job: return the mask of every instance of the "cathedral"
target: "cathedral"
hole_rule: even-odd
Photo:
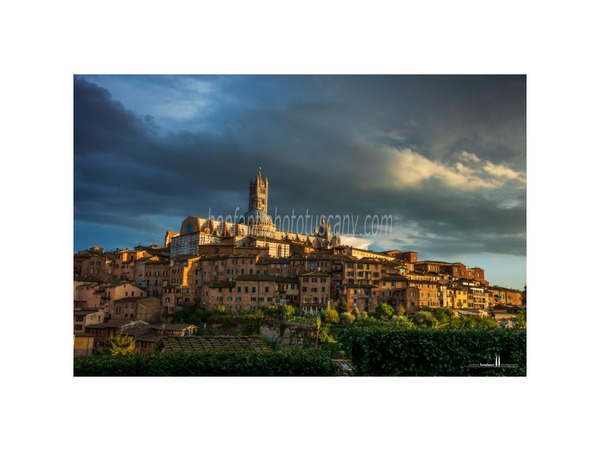
[[[249,194],[249,209],[240,219],[238,223],[248,225],[248,235],[268,237],[274,238],[276,229],[271,217],[268,214],[268,178],[262,179],[261,168],[259,168],[256,180],[250,181]]]
[[[256,179],[250,181],[249,192],[248,211],[238,218],[228,216],[224,218],[220,215],[218,221],[214,217],[204,218],[189,216],[183,221],[179,232],[167,231],[164,245],[169,247],[171,256],[184,255],[199,255],[209,253],[228,253],[241,249],[255,248],[264,250],[265,256],[286,257],[290,255],[292,249],[305,254],[315,250],[321,250],[341,245],[340,237],[332,234],[330,225],[323,218],[320,225],[316,227],[312,235],[283,230],[278,230],[272,218],[268,213],[268,197],[269,183],[267,178],[263,177],[261,168],[259,167]]]

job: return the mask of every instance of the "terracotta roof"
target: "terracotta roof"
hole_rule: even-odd
[[[135,336],[135,341],[153,342],[157,343],[161,340],[161,336],[160,335],[152,334],[146,334],[139,336]]]
[[[369,257],[363,257],[358,260],[359,263],[364,263],[381,264],[381,261],[375,258]]]
[[[191,336],[187,337],[165,336],[158,343],[157,348],[164,350],[202,351],[219,350],[245,350],[270,351],[263,339],[257,336],[244,336],[240,337],[230,336]]]
[[[290,258],[262,258],[256,263],[261,265],[276,264],[286,264],[290,262]]]
[[[212,288],[231,288],[235,286],[235,281],[221,280],[216,281],[210,282],[209,287]]]
[[[146,265],[169,265],[170,263],[171,262],[167,259],[163,260],[151,260],[146,262]]]
[[[118,303],[116,302],[120,302],[135,301],[136,302],[140,300],[145,300],[153,298],[157,299],[156,298],[158,297],[148,296],[138,296],[136,297],[123,297],[118,299],[114,299],[113,302]]]
[[[268,281],[286,283],[297,283],[299,278],[295,277],[287,277],[276,275],[237,275],[235,278],[236,281]]]
[[[298,276],[303,277],[331,277],[331,275],[329,273],[325,272],[305,272],[307,273],[302,273]]]
[[[393,274],[395,275],[384,275],[381,279],[381,281],[410,281],[408,278],[402,275],[398,274]]]
[[[346,287],[355,289],[356,288],[365,289],[369,289],[377,287],[376,285],[370,284],[353,284],[349,283],[345,285]]]
[[[197,326],[195,325],[187,324],[165,323],[163,324],[152,324],[152,328],[158,330],[162,329],[169,330],[177,330],[181,331],[191,327],[193,328],[197,328]]]

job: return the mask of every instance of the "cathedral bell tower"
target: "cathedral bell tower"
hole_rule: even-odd
[[[263,180],[261,173],[261,169],[259,166],[258,174],[256,180],[250,181],[249,198],[249,211],[256,210],[261,211],[267,214],[268,204],[268,179],[266,178]]]
[[[240,218],[239,223],[247,225],[249,234],[255,236],[272,237],[276,229],[271,218],[267,213],[268,205],[268,179],[263,179],[261,172],[261,168],[259,167],[257,178],[250,182],[249,191],[249,210]]]

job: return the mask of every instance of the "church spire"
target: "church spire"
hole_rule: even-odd
[[[259,166],[257,177],[256,179],[250,181],[249,204],[249,210],[260,210],[267,214],[268,202],[268,178],[262,179],[262,168]]]

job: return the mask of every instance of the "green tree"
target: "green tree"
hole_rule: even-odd
[[[285,304],[281,304],[280,306],[279,304],[279,310],[282,315],[286,318],[295,314],[296,310],[293,306]]]
[[[336,310],[340,315],[344,313],[348,312],[348,304],[346,299],[345,298],[341,298],[338,303]]]
[[[489,317],[473,316],[460,316],[453,319],[449,324],[449,328],[468,329],[492,329],[499,328],[498,323],[494,319]]]
[[[340,319],[339,315],[337,311],[333,309],[327,309],[326,311],[322,312],[321,317],[323,322],[326,323],[339,323]]]
[[[436,320],[441,324],[445,325],[451,323],[454,317],[458,314],[453,310],[449,308],[441,307],[439,308],[435,308],[432,312]]]
[[[406,316],[402,315],[398,316],[399,315],[393,315],[390,321],[394,326],[395,327],[403,329],[412,329],[416,328],[413,322],[409,320]]]
[[[134,337],[128,335],[118,334],[112,338],[109,342],[109,355],[124,355],[133,354],[135,351],[135,341]]]
[[[187,306],[180,310],[175,312],[174,314],[174,318],[176,322],[183,323],[191,323],[194,319],[196,308],[192,306]]]
[[[477,316],[473,317],[475,324],[474,328],[481,329],[493,329],[500,328],[500,326],[497,321],[493,318],[491,317],[486,317]]]
[[[340,321],[343,323],[351,324],[352,323],[356,320],[356,317],[352,314],[351,313],[346,311],[340,314]]]
[[[524,310],[519,310],[515,315],[514,323],[516,329],[521,329],[526,330],[526,311]]]
[[[395,313],[394,308],[389,305],[385,303],[381,302],[377,306],[374,313],[374,317],[379,320],[387,320],[391,318],[394,314]]]
[[[353,315],[355,315],[357,321],[364,321],[368,319],[369,317],[367,312],[363,311],[358,311],[358,309],[357,308],[353,308],[356,310],[356,315],[353,310]]]
[[[434,328],[438,325],[438,321],[430,311],[419,311],[414,316],[413,320],[416,325],[421,328]]]

